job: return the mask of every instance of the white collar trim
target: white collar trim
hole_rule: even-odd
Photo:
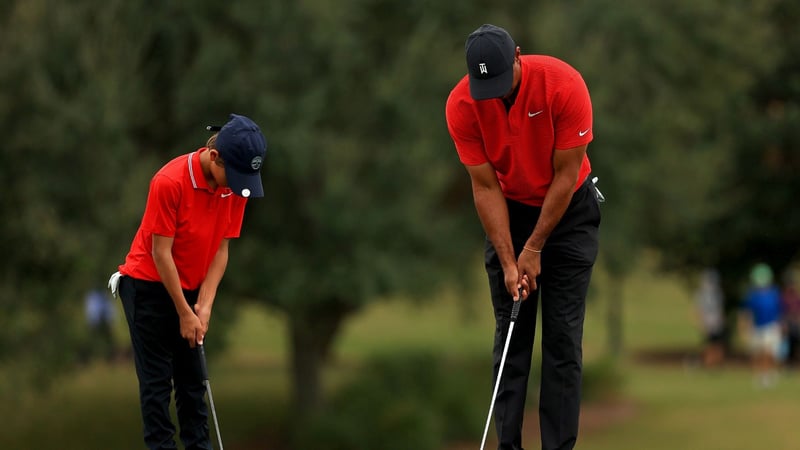
[[[194,189],[197,189],[198,187],[193,169],[193,165],[192,160],[193,160],[193,156],[197,152],[193,152],[188,155],[188,166],[190,178]]]

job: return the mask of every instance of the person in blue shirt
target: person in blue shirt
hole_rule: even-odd
[[[95,356],[102,356],[106,361],[111,362],[115,356],[115,345],[113,331],[113,325],[116,315],[116,311],[113,304],[107,294],[102,290],[98,288],[93,288],[88,291],[85,298],[85,312],[86,320],[89,330],[89,337],[90,341],[86,352],[86,360],[90,359]]]
[[[777,365],[781,344],[783,339],[781,295],[778,287],[774,282],[773,272],[769,266],[763,263],[754,265],[750,275],[751,286],[746,293],[742,304],[742,308],[749,318],[750,328],[750,341],[754,371],[756,376],[756,383],[764,388],[774,385],[777,380]]]

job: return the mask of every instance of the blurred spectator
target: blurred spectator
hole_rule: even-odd
[[[703,271],[698,289],[696,293],[696,305],[704,340],[703,363],[705,367],[716,367],[722,362],[724,355],[724,339],[725,331],[724,308],[724,298],[720,282],[720,277],[717,270],[710,268]]]
[[[87,360],[99,355],[108,361],[112,361],[115,355],[115,346],[113,334],[113,323],[116,316],[114,305],[104,289],[90,289],[85,298],[85,313],[90,335],[87,353]]]
[[[786,359],[788,363],[795,364],[800,362],[800,292],[797,286],[795,275],[791,270],[787,270],[784,276],[783,285],[781,296],[785,328],[786,331],[787,351]]]
[[[779,288],[774,284],[773,272],[767,264],[759,263],[752,268],[750,279],[750,287],[746,293],[742,307],[744,311],[749,317],[750,328],[749,333],[753,365],[757,384],[762,387],[768,387],[774,385],[777,380],[777,365],[783,337],[781,318],[781,297]]]

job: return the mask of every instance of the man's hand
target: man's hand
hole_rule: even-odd
[[[209,325],[211,312],[211,308],[203,304],[198,303],[194,305],[194,309],[195,313],[199,319],[203,328],[203,335],[207,334],[208,329]]]
[[[536,279],[541,272],[541,252],[534,252],[527,250],[523,250],[520,254],[517,263],[518,269],[523,279],[527,279],[530,290],[529,292],[538,289]]]
[[[527,299],[530,292],[529,281],[529,277],[523,274],[520,278],[521,271],[518,268],[518,266],[512,266],[510,267],[504,267],[504,271],[505,285],[509,293],[512,297],[514,301],[521,301]]]
[[[199,317],[190,311],[189,312],[181,315],[180,318],[180,328],[181,336],[188,341],[191,348],[194,348],[198,343],[202,343],[205,333],[204,328]]]
[[[498,259],[503,268],[506,289],[515,301],[527,298],[529,291],[527,278],[521,275],[518,269],[511,238],[507,205],[494,168],[489,162],[475,166],[465,166],[470,176],[476,209],[486,234],[497,252]]]

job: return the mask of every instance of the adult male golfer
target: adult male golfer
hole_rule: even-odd
[[[485,24],[470,34],[466,42],[467,75],[452,89],[446,104],[447,125],[460,159],[470,175],[476,209],[487,236],[485,258],[496,322],[494,341],[494,373],[496,378],[514,300],[535,299],[522,305],[511,341],[494,411],[500,450],[522,449],[521,431],[534,338],[538,297],[541,292],[542,326],[542,375],[539,407],[542,449],[573,449],[577,438],[581,394],[582,340],[586,293],[598,248],[599,207],[593,184],[589,179],[590,163],[585,151],[592,138],[592,109],[587,88],[580,74],[566,63],[550,56],[522,55],[505,29]]]
[[[129,327],[139,385],[145,444],[150,449],[176,449],[175,430],[169,411],[171,395],[174,387],[181,442],[187,450],[211,449],[201,363],[196,348],[206,336],[217,289],[227,265],[229,240],[239,236],[247,197],[263,197],[260,171],[266,151],[266,141],[258,126],[247,117],[232,114],[229,121],[198,150],[175,158],[158,171],[152,179],[143,218],[124,263],[110,281],[112,292],[119,292]]]

